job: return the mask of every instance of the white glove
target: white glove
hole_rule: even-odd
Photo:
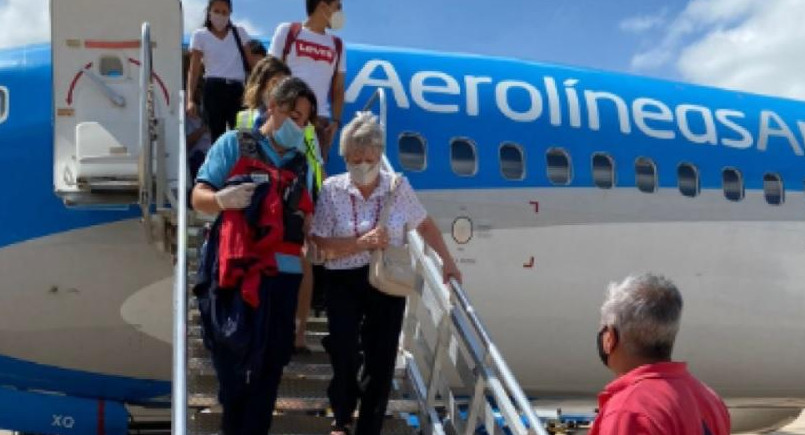
[[[239,210],[248,207],[250,203],[256,187],[256,184],[252,183],[245,183],[227,187],[215,193],[215,198],[216,202],[222,210]]]

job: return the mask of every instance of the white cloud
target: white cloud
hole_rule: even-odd
[[[656,14],[643,15],[630,17],[621,21],[619,25],[620,30],[631,33],[643,33],[661,26],[665,23],[667,12],[668,14],[667,8],[664,8]]]
[[[676,65],[682,76],[691,81],[805,100],[805,55],[805,26],[802,21],[805,16],[805,0],[763,0],[763,7],[758,9],[750,16],[731,28],[713,30],[687,46],[682,50]]]
[[[805,26],[802,21],[805,16],[805,0],[692,0],[684,10],[665,27],[663,36],[651,49],[635,54],[631,62],[632,69],[643,72],[674,66],[684,80],[708,85],[801,99],[805,99],[805,58],[802,54],[805,43]]]
[[[185,33],[189,33],[193,30],[203,25],[205,16],[205,9],[207,4],[207,0],[182,0],[182,4]]]
[[[0,48],[4,48],[28,44],[46,42],[50,40],[49,13],[48,0],[8,0],[0,3]]]
[[[251,37],[262,36],[263,32],[261,28],[257,26],[251,21],[247,19],[240,20],[236,18],[234,20],[236,24],[242,26]]]
[[[50,36],[49,0],[0,0],[0,42],[0,48],[5,48],[36,43],[49,42]],[[206,0],[182,0],[185,29],[186,33],[191,31],[203,24],[204,12],[206,5]],[[238,20],[236,15],[236,22],[245,28],[250,35],[256,36],[262,34],[260,27],[255,25],[249,20]]]

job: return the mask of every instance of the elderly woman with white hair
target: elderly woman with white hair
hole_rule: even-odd
[[[343,129],[341,137],[340,152],[349,172],[327,178],[319,196],[311,232],[312,239],[326,259],[328,285],[326,298],[329,332],[325,345],[330,356],[334,374],[328,392],[335,418],[332,434],[348,434],[353,414],[360,399],[360,411],[355,433],[361,435],[380,434],[390,391],[406,299],[382,293],[369,283],[369,267],[372,251],[392,245],[403,246],[405,230],[416,228],[425,240],[442,258],[444,279],[455,278],[460,280],[461,276],[437,226],[420,203],[407,180],[401,179],[393,193],[389,217],[386,226],[380,224],[381,211],[395,175],[381,170],[381,160],[385,150],[383,129],[371,113],[361,112]],[[363,366],[359,388],[358,373],[362,360]]]

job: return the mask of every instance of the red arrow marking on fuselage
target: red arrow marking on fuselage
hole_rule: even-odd
[[[170,98],[168,93],[167,88],[164,83],[160,77],[157,73],[152,73],[152,77],[157,81],[163,92],[166,103],[169,107],[170,103]],[[129,57],[128,61],[140,67],[141,63],[137,60]]]
[[[77,83],[80,78],[83,74],[83,69],[77,73],[73,79],[71,83],[66,101],[68,106],[72,105],[73,95],[74,90]],[[90,62],[83,68],[86,69],[91,68],[94,63]]]

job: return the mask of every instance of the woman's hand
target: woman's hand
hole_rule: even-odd
[[[388,232],[385,227],[377,227],[358,238],[357,242],[358,246],[361,250],[367,250],[384,249],[388,246],[389,240]]]
[[[186,108],[186,112],[189,117],[197,118],[198,116],[198,111],[196,105],[194,101],[189,101],[187,104]]]
[[[450,279],[453,278],[460,284],[462,284],[462,276],[461,272],[453,260],[449,258],[449,261],[444,262],[442,270],[443,276],[443,283],[448,284]]]

